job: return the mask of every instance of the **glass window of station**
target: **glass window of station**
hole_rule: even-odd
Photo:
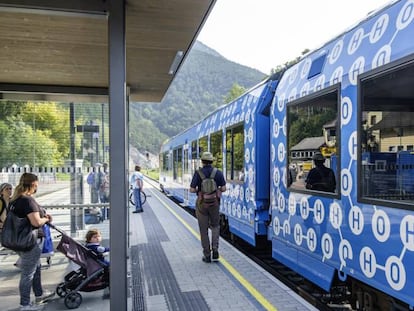
[[[337,120],[339,119],[338,111],[339,101],[339,85],[337,85],[288,104],[287,109],[288,116],[287,121],[288,135],[287,139],[288,151],[288,161],[286,171],[286,181],[290,190],[318,192],[325,194],[338,194],[339,158],[339,125]],[[319,154],[320,160],[325,168],[320,167],[313,159],[315,154]]]
[[[359,179],[359,200],[388,205],[396,205],[400,206],[413,204],[414,194],[414,155],[413,151],[414,141],[414,61],[412,60],[404,63],[392,64],[385,70],[372,72],[361,76],[359,89],[360,93],[359,138]]]

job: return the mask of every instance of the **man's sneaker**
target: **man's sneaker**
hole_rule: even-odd
[[[209,256],[203,256],[202,259],[202,261],[207,263],[211,263],[211,257]]]
[[[219,259],[219,254],[218,250],[213,250],[212,255],[212,260],[214,261],[218,261]]]
[[[35,297],[35,302],[36,304],[40,304],[47,301],[53,297],[55,296],[55,292],[49,291],[47,290],[43,290],[43,295],[41,296]]]
[[[27,305],[21,306],[23,305],[21,305],[19,310],[22,311],[36,311],[43,310],[44,306],[43,304],[31,304]]]

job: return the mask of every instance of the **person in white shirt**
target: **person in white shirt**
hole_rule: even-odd
[[[131,175],[130,182],[133,188],[133,194],[135,206],[135,211],[132,212],[134,213],[138,213],[143,212],[143,208],[141,202],[141,192],[143,188],[143,174],[140,172],[141,168],[138,164],[137,166],[136,164],[134,173]]]

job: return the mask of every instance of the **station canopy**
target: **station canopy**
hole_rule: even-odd
[[[16,0],[4,1],[0,0],[0,99],[25,100],[95,102],[107,102],[109,79],[108,21],[109,3],[104,0]],[[126,47],[126,83],[129,88],[130,102],[160,102],[195,40],[216,0],[127,0],[126,5],[126,23],[125,27]]]

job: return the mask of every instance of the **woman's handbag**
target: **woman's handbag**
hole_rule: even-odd
[[[21,218],[17,216],[14,212],[14,206],[10,206],[10,210],[8,214],[4,223],[1,238],[1,242],[2,246],[15,251],[30,251],[37,243],[37,229],[33,229],[27,217]]]

